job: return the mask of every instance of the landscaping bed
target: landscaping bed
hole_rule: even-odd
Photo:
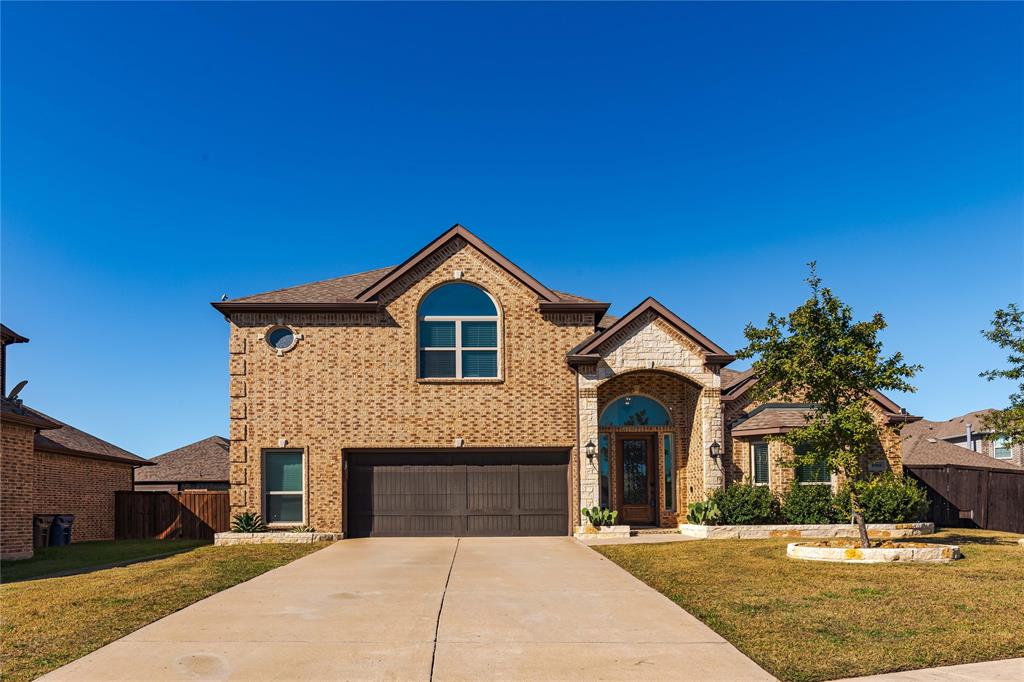
[[[0,624],[0,666],[5,680],[30,680],[81,657],[152,622],[204,598],[317,550],[326,544],[302,544],[225,547],[205,546],[170,557],[81,575],[19,582],[0,586],[0,600],[3,604],[3,618]]]
[[[786,539],[773,539],[736,542],[686,542],[661,544],[600,546],[595,549],[680,605],[719,633],[772,674],[786,681],[814,681],[1024,656],[1024,641],[1020,636],[1020,615],[1024,610],[1024,563],[1015,535],[979,530],[944,530],[928,538],[929,542],[961,546],[965,559],[946,564],[849,565],[837,563],[792,561],[785,556]]]
[[[228,532],[216,533],[214,542],[215,546],[223,546],[249,544],[305,544],[321,542],[333,542],[343,538],[343,534],[337,533],[278,531],[265,531],[248,533],[240,532]]]
[[[679,530],[683,535],[705,539],[743,539],[796,538],[854,538],[859,537],[858,527],[854,524],[772,524],[750,525],[728,525],[712,526],[692,524],[679,524]],[[929,522],[917,522],[913,523],[883,524],[867,524],[869,538],[880,539],[914,537],[934,533],[935,529],[934,524]]]

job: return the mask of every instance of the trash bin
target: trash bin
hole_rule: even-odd
[[[54,515],[34,515],[33,520],[33,548],[37,549],[48,547],[50,529],[54,519]]]
[[[56,515],[50,528],[49,541],[50,546],[62,546],[71,544],[72,527],[74,520],[74,515]]]

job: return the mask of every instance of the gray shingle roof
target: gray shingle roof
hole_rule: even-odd
[[[903,462],[904,466],[925,465],[958,465],[994,469],[1004,469],[1020,471],[1020,467],[936,438],[925,433],[907,433],[909,425],[903,429]]]
[[[908,424],[903,430],[904,435],[924,435],[938,439],[946,439],[960,437],[965,437],[967,424],[971,423],[974,434],[990,433],[982,424],[982,417],[994,410],[990,408],[975,411],[943,421],[921,420],[912,424]]]
[[[176,449],[155,457],[149,460],[157,465],[136,472],[135,482],[182,482],[186,481],[225,482],[229,480],[230,461],[229,456],[229,442],[221,436],[213,436]]]
[[[55,429],[47,429],[35,435],[35,449],[66,454],[73,454],[95,455],[100,457],[121,460],[134,464],[149,464],[146,460],[126,450],[93,435],[83,431],[39,411],[25,406],[25,411],[60,425]]]
[[[804,404],[768,403],[755,409],[746,417],[734,423],[731,429],[731,433],[737,436],[779,434],[805,426],[808,422],[808,417],[814,414],[814,407]]]

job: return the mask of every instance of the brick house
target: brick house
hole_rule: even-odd
[[[0,410],[0,480],[2,487],[0,498],[0,555],[6,560],[32,557],[32,528],[34,514],[75,514],[72,542],[114,538],[114,492],[120,490],[132,490],[133,469],[150,465],[147,461],[119,447],[24,405],[17,397],[8,397],[6,383],[7,345],[29,341],[0,324],[0,345],[3,349]]]
[[[176,492],[188,490],[227,490],[229,486],[229,441],[221,436],[212,436],[154,457],[149,460],[154,466],[137,469],[135,473],[134,490],[139,491],[157,491]]]
[[[906,439],[915,439],[920,444],[913,448],[924,456],[928,448],[946,454],[945,459],[953,463],[962,460],[978,464],[1007,464],[1024,468],[1024,444],[1012,445],[1008,442],[994,437],[993,432],[983,425],[983,417],[994,410],[986,409],[969,413],[943,421],[922,420],[909,427],[904,434]],[[935,447],[929,444],[936,443],[950,444],[965,450],[982,455],[989,460],[979,458],[941,446]]]
[[[548,288],[458,224],[397,266],[214,303],[229,323],[231,511],[259,511],[272,526],[302,524],[349,535],[450,535],[567,534],[580,521],[579,507],[598,505],[618,509],[622,522],[635,526],[675,526],[684,516],[688,504],[727,484],[749,478],[780,493],[795,475],[807,484],[830,483],[827,472],[785,468],[786,446],[765,439],[798,425],[803,406],[787,403],[753,404],[748,390],[754,377],[726,369],[734,356],[651,297],[618,319],[607,314],[608,304]],[[884,435],[867,467],[901,471],[899,428],[914,418],[879,393],[873,404]]]

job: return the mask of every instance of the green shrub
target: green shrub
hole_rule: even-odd
[[[246,533],[261,532],[265,532],[267,529],[260,515],[260,514],[246,511],[235,515],[232,520],[230,529],[234,532]]]
[[[317,532],[315,528],[306,524],[301,526],[296,526],[289,529],[290,532],[297,533],[313,533]]]
[[[855,484],[858,501],[866,523],[903,523],[920,521],[929,510],[929,501],[925,489],[914,480],[908,477],[902,477],[887,473]]]
[[[720,519],[720,513],[716,505],[712,500],[707,502],[697,502],[688,504],[687,522],[691,524],[702,525],[714,525]]]
[[[786,523],[793,524],[825,524],[841,522],[846,517],[836,508],[835,501],[830,485],[804,485],[794,482],[782,499],[781,512]]]
[[[714,492],[709,501],[718,508],[720,515],[720,522],[725,525],[743,525],[766,524],[777,522],[779,515],[779,504],[767,486],[757,486],[747,483],[738,483]]]
[[[581,511],[583,515],[594,527],[611,526],[615,525],[617,518],[617,511],[604,508],[600,508],[595,506],[589,509],[584,507]]]

